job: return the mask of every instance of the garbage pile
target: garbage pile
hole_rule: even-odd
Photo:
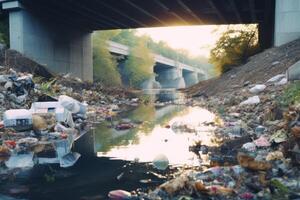
[[[187,171],[180,173],[173,179],[161,185],[154,190],[141,192],[137,195],[139,199],[239,199],[260,199],[264,200],[269,199],[300,199],[300,173],[299,169],[300,159],[300,104],[291,105],[287,108],[280,106],[276,98],[281,96],[287,83],[285,75],[277,75],[263,84],[252,85],[247,82],[242,89],[225,93],[221,96],[217,96],[193,99],[194,105],[204,107],[214,111],[219,114],[223,121],[214,133],[220,144],[218,148],[208,148],[199,142],[197,146],[191,147],[192,152],[199,151],[199,155],[207,154],[210,161],[209,165],[202,165],[201,169]]]
[[[5,111],[3,116],[2,127],[0,153],[1,157],[6,157],[5,162],[5,166],[10,169],[15,168],[21,168],[32,167],[36,164],[55,163],[59,163],[61,167],[68,167],[74,165],[81,155],[75,152],[71,152],[72,145],[80,136],[86,132],[85,128],[86,120],[86,105],[81,103],[70,97],[64,95],[60,95],[58,101],[38,102],[33,103],[30,109],[13,109]]]
[[[106,95],[97,90],[92,91],[97,85],[91,85],[91,90],[85,89],[85,85],[82,81],[64,77],[58,77],[52,80],[41,80],[28,73],[23,73],[17,72],[12,69],[1,67],[0,84],[0,158],[1,173],[5,173],[8,169],[33,167],[35,164],[58,163],[62,167],[69,167],[75,164],[81,154],[70,151],[74,142],[87,132],[89,126],[94,122],[98,122],[113,116],[122,111],[126,105],[135,106],[138,104],[138,99],[128,99],[123,96]],[[93,104],[88,107],[88,103]],[[62,83],[65,82],[67,86]]]

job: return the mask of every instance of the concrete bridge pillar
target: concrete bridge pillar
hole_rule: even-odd
[[[84,80],[92,81],[93,77],[92,48],[91,31],[86,31],[79,28],[70,27],[65,24],[55,23],[40,18],[33,13],[26,10],[19,1],[10,1],[2,3],[2,8],[9,11],[10,48],[16,50],[39,63],[48,67],[50,71],[61,73],[69,73],[74,77],[78,77]]]
[[[173,67],[175,68],[167,68],[156,71],[156,72],[158,76],[156,79],[160,84],[162,88],[174,88],[178,89],[181,88],[185,88],[185,81],[183,77],[182,70],[182,69],[177,68]]]
[[[276,0],[275,13],[275,46],[279,46],[286,43],[290,42],[296,39],[300,38],[300,25],[299,21],[300,15],[300,0]]]
[[[193,85],[197,83],[198,83],[198,73],[191,71],[183,70],[183,79],[184,77],[186,87],[192,86]]]

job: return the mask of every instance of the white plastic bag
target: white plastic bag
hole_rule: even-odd
[[[59,95],[59,101],[62,106],[66,109],[70,111],[72,113],[76,113],[85,114],[86,112],[86,106],[88,105],[79,102],[79,101],[76,100],[70,97],[65,95],[61,95],[60,97]]]
[[[259,96],[252,96],[254,97],[250,97],[246,100],[240,103],[240,105],[247,105],[256,104],[260,103],[260,99]]]
[[[251,91],[249,92],[256,94],[262,92],[264,89],[265,91],[266,85],[262,84],[257,84],[259,85],[256,85],[248,90]]]

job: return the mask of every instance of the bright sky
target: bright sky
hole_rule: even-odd
[[[210,50],[220,36],[220,32],[221,33],[223,29],[224,31],[226,26],[219,26],[220,27],[218,31],[214,31],[218,26],[214,25],[204,25],[200,26],[183,26],[173,27],[151,28],[143,28],[137,29],[139,35],[147,34],[155,41],[164,41],[168,43],[172,47],[177,49],[181,48],[185,49],[189,51],[191,55],[202,55],[208,58]]]

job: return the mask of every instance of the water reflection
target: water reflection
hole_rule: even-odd
[[[108,127],[109,123],[107,122],[102,124],[95,129],[95,147],[97,152],[97,156],[102,157],[109,157],[112,159],[118,159],[143,162],[151,162],[157,155],[162,154],[166,155],[171,165],[181,165],[185,164],[194,165],[200,164],[195,154],[189,151],[189,146],[195,141],[202,140],[202,144],[205,144],[209,146],[213,145],[211,142],[213,128],[205,126],[203,122],[213,122],[215,115],[206,110],[198,107],[188,107],[172,105],[158,108],[152,105],[143,105],[132,112],[128,113],[125,117],[131,121],[139,124],[136,128],[128,130],[120,131]]]

